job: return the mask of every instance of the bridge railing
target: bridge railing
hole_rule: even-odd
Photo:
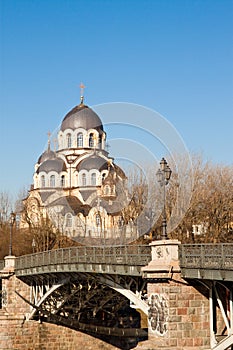
[[[57,264],[84,263],[82,264],[100,264],[123,265],[128,265],[145,266],[151,259],[151,247],[144,245],[125,245],[123,246],[113,246],[109,247],[95,246],[96,247],[89,246],[65,248],[21,256],[16,258],[15,269],[31,268],[41,266],[45,266]]]
[[[180,266],[186,268],[193,268],[214,269],[233,270],[233,243],[214,244],[208,243],[210,244],[181,244],[179,247],[179,254]]]

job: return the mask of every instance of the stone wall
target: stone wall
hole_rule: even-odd
[[[154,349],[191,349],[208,349],[210,344],[209,329],[209,305],[207,297],[205,295],[206,291],[200,286],[191,286],[181,279],[179,274],[174,274],[172,280],[155,283],[149,283],[148,288],[148,294],[150,307],[149,314],[149,338],[154,342]]]

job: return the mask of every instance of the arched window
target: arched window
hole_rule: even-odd
[[[83,133],[78,133],[77,138],[77,146],[78,148],[82,148],[83,146]]]
[[[45,177],[43,174],[41,177],[41,187],[44,188],[45,186]]]
[[[89,136],[89,147],[92,147],[93,149],[94,145],[94,135],[92,132]]]
[[[62,175],[61,178],[61,187],[65,187],[65,175]]]
[[[101,219],[100,214],[96,214],[96,226],[100,226],[101,224]]]
[[[91,176],[91,184],[92,186],[96,186],[96,173],[92,173]]]
[[[86,186],[86,174],[82,174],[82,186]]]
[[[72,227],[72,216],[69,212],[66,217],[66,227]]]
[[[70,132],[68,135],[67,133],[67,147],[70,148],[72,147],[72,140]]]
[[[50,187],[55,187],[55,175],[51,175],[50,178]]]

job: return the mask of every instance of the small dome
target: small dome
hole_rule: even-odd
[[[100,171],[109,169],[108,168],[108,161],[100,156],[93,155],[83,160],[78,164],[77,169],[78,171],[82,170],[86,170],[88,171],[94,169],[96,169]]]
[[[83,128],[86,130],[92,129],[96,129],[99,133],[103,133],[103,126],[101,121],[97,114],[90,108],[82,103],[77,106],[73,108],[70,112],[67,113],[62,122],[60,130],[63,131],[67,129],[71,129],[74,130],[79,128]]]
[[[47,160],[56,158],[56,154],[55,152],[50,150],[51,149],[47,149],[46,151],[42,153],[40,157],[38,159],[37,163],[41,164],[42,163]]]
[[[44,161],[39,167],[37,171],[37,173],[39,173],[43,171],[47,173],[51,172],[49,171],[54,171],[58,173],[68,170],[66,168],[65,162],[62,159],[56,158],[53,159],[49,159]]]

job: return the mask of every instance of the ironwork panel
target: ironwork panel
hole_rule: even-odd
[[[182,275],[188,278],[200,278],[222,280],[233,280],[233,243],[223,243],[221,244],[186,244],[180,245],[179,250],[179,256]]]
[[[57,270],[71,269],[72,264],[72,270],[97,271],[102,274],[105,270],[116,272],[124,271],[124,275],[129,270],[138,275],[140,272],[140,267],[146,265],[151,259],[151,250],[150,246],[128,246],[115,246],[109,247],[99,246],[93,247],[89,246],[81,247],[74,247],[42,252],[34,254],[17,257],[15,267],[16,275],[24,273],[28,274],[25,270],[35,268],[36,273],[44,273],[52,270],[49,267],[53,266],[53,270],[59,269]]]

